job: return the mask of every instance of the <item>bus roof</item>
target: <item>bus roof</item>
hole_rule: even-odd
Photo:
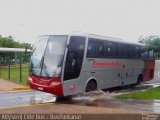
[[[117,38],[104,36],[103,35],[99,35],[87,33],[80,32],[76,32],[69,35],[78,35],[90,38],[100,39],[109,41],[122,43],[136,45],[140,46],[144,46],[144,44],[135,42],[127,41]]]
[[[102,35],[91,34],[89,33],[81,32],[77,31],[79,32],[75,32],[68,34],[69,33],[63,34],[52,34],[55,35],[64,35],[77,36],[81,36],[91,38],[100,39],[108,41],[122,43],[136,45],[140,46],[144,46],[144,44],[136,42],[127,41],[117,38],[104,36]],[[40,36],[44,36],[46,35],[42,35]],[[47,36],[51,36],[53,35],[49,35]]]

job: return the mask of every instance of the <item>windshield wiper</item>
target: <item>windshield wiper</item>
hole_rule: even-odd
[[[40,71],[40,76],[42,73],[44,61],[44,56],[43,54],[41,61],[40,62],[40,66],[41,70]]]
[[[38,69],[38,68],[42,69],[40,70],[40,76],[41,74],[41,73],[43,67],[44,57],[43,55],[40,61],[36,67],[35,66],[35,70],[34,74],[37,75]]]

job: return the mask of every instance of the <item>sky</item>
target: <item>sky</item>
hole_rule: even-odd
[[[134,42],[138,41],[139,37],[142,36],[156,35],[160,35],[160,14],[159,16],[160,8],[160,0],[0,0],[0,35],[5,37],[10,35],[14,37],[17,41],[21,42],[25,42],[33,44],[39,35],[52,34],[60,34],[71,33],[75,31],[79,31],[112,37],[114,37],[129,41],[134,41]]]

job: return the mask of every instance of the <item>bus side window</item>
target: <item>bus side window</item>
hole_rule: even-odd
[[[133,58],[134,57],[134,53],[133,46],[132,45],[128,45],[128,56],[129,58]]]
[[[88,44],[87,57],[94,57],[96,52],[95,45],[96,44],[95,41],[89,40]]]
[[[140,47],[138,46],[135,47],[136,57],[139,58],[140,58]]]
[[[91,57],[95,58],[100,57],[104,57],[104,45],[102,40],[100,40],[89,38],[88,46],[87,53],[87,57]]]
[[[85,37],[75,36],[71,36],[69,45],[67,54],[65,66],[64,73],[64,80],[69,80],[71,79],[78,78],[80,74],[82,64],[83,60],[85,45]]]
[[[127,44],[118,43],[118,56],[121,58],[127,58],[128,53],[126,52],[128,52],[127,49],[128,48]]]
[[[103,41],[96,41],[95,48],[96,46],[96,56],[102,58],[100,57],[104,57],[104,46]]]
[[[141,50],[139,46],[131,45],[129,45],[128,50],[130,59],[131,58],[140,58],[141,56]]]
[[[108,42],[104,41],[104,48],[105,56],[108,57],[116,57],[117,48],[117,44],[112,42],[106,41]]]

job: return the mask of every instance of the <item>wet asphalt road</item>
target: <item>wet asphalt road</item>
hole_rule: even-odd
[[[0,108],[12,107],[17,106],[22,106],[35,104],[40,103],[46,103],[51,101],[54,102],[55,100],[55,99],[54,95],[38,91],[32,90],[28,90],[30,91],[18,91],[4,92],[0,92],[0,97],[1,95],[0,102]]]
[[[86,106],[106,107],[107,108],[116,108],[132,110],[139,110],[157,113],[160,113],[160,100],[120,100],[112,98],[111,96],[116,94],[123,93],[129,91],[141,90],[155,86],[160,85],[158,84],[145,84],[145,85],[134,87],[128,86],[130,87],[122,88],[118,88],[109,90],[103,91],[97,91],[83,94],[77,95],[73,97],[70,99],[66,99],[60,100],[62,99],[56,99],[56,97],[54,95],[38,91],[33,90],[27,91],[0,92],[0,108],[12,107],[19,106],[26,106],[31,105],[48,103],[63,104],[68,104]]]
[[[58,101],[54,95],[38,91],[33,90],[27,91],[16,91],[4,92],[0,92],[0,109],[13,107],[30,106],[38,104],[46,104],[48,103],[53,104],[51,103],[58,104],[67,104],[85,106],[92,106],[110,108],[115,108],[129,110],[138,110],[156,113],[160,113],[160,100],[130,100],[132,99],[126,100],[121,100],[112,98],[111,96],[122,93],[132,91],[139,90],[143,90],[151,87],[155,87],[160,85],[160,60],[158,61],[156,61],[155,72],[154,76],[154,80],[147,82],[148,83],[141,86],[135,86],[137,87],[130,86],[123,88],[119,88],[102,91],[97,91],[89,93],[87,93],[75,96],[71,99],[62,100],[58,99]]]

